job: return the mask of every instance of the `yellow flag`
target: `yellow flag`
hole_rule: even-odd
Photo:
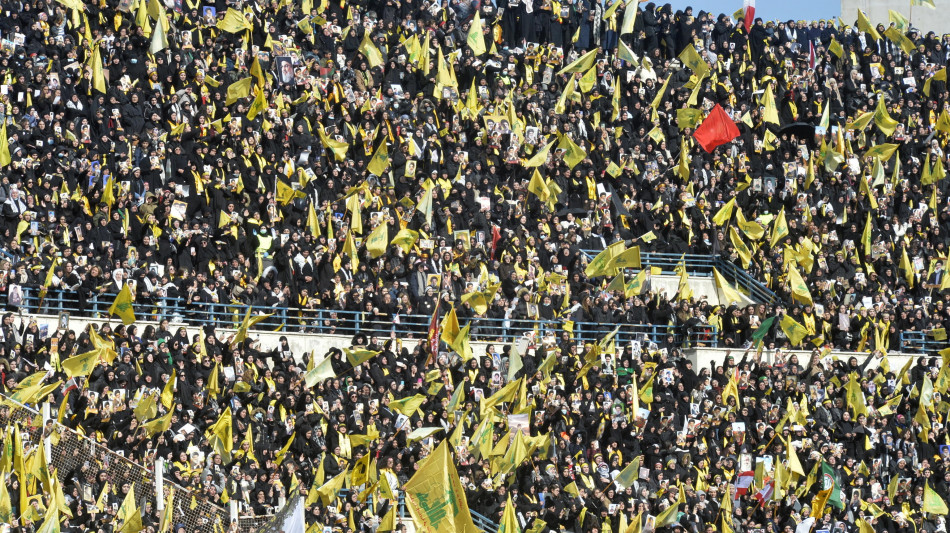
[[[99,358],[101,351],[97,349],[65,359],[61,363],[64,372],[70,378],[81,376],[87,376],[92,373],[98,363]]]
[[[101,56],[99,43],[93,44],[93,51],[90,60],[92,71],[92,87],[96,90],[102,93],[106,93],[107,91]]]
[[[485,45],[485,41],[483,33],[483,25],[478,12],[476,11],[474,19],[471,23],[470,28],[467,34],[466,42],[472,50],[473,54],[477,57],[483,55],[488,51]]]
[[[939,494],[930,487],[930,483],[926,481],[922,509],[923,512],[930,513],[943,516],[947,515],[950,511],[945,501],[941,498]]]
[[[733,211],[735,207],[735,198],[732,198],[721,207],[713,218],[713,221],[716,225],[721,226],[725,224],[731,219]]]
[[[228,86],[226,97],[225,104],[229,106],[240,99],[249,96],[250,94],[254,79],[253,77],[248,77],[237,81]]]
[[[548,154],[555,141],[552,140],[528,160],[523,163],[523,167],[530,168],[537,167],[542,165],[546,162]]]
[[[591,68],[596,60],[598,49],[596,48],[581,56],[576,60],[565,67],[556,74],[559,76],[566,73],[585,72]]]
[[[2,126],[0,126],[0,168],[10,165],[12,160],[7,137],[6,120],[4,120]]]
[[[252,317],[251,314],[251,308],[248,307],[246,314],[233,339],[231,344],[237,344],[246,339],[248,330],[253,326],[271,316],[272,314],[257,315]]]
[[[881,40],[881,36],[870,22],[865,14],[859,8],[857,19],[857,26],[858,30],[869,34],[876,40]]]
[[[404,228],[399,230],[392,240],[392,244],[396,245],[401,247],[405,253],[408,253],[409,251],[419,239],[419,232],[405,228]]]
[[[808,305],[814,305],[810,292],[806,283],[798,271],[794,264],[787,264],[788,270],[787,275],[793,299]]]
[[[543,202],[547,201],[550,194],[548,188],[539,171],[535,169],[527,187],[528,191],[536,195]]]
[[[367,166],[367,170],[375,176],[382,176],[388,167],[389,165],[389,158],[387,144],[384,139]]]
[[[679,496],[676,502],[662,512],[656,517],[655,526],[657,528],[666,527],[676,522],[681,505],[685,503],[685,490],[681,488],[679,491]]]
[[[743,269],[748,269],[751,262],[752,256],[751,252],[739,235],[734,226],[729,226],[729,238],[738,255],[741,260]]]
[[[365,245],[370,257],[374,259],[384,255],[388,246],[388,225],[384,220],[370,233],[366,240]]]
[[[641,268],[641,261],[640,246],[634,246],[615,256],[609,263],[608,268],[613,270],[631,268]]]
[[[176,384],[177,374],[177,369],[174,369],[168,381],[163,388],[160,398],[161,403],[165,408],[166,410],[170,409],[174,401],[174,388]]]
[[[337,161],[342,161],[346,159],[346,156],[349,146],[345,141],[339,141],[328,136],[321,125],[315,128],[317,131],[318,135],[325,146],[330,150]]]
[[[502,516],[501,522],[498,529],[499,533],[521,533],[521,528],[516,514],[515,507],[511,499],[510,493],[509,492]],[[617,0],[614,5],[621,3],[621,1]]]
[[[892,135],[895,130],[898,123],[897,121],[891,118],[886,108],[883,96],[879,93],[877,106],[874,115],[874,122],[883,133],[888,136]]]
[[[321,500],[327,506],[331,505],[336,499],[349,473],[349,469],[348,468],[327,482],[317,490]]]
[[[779,115],[775,103],[771,85],[767,85],[760,104],[765,108],[762,115],[765,122],[770,122],[776,125],[780,125]]]
[[[335,378],[336,376],[332,366],[332,358],[326,357],[318,364],[317,364],[305,374],[305,383],[308,388],[311,388],[318,383],[326,380]],[[311,353],[311,359],[313,356]]]
[[[174,523],[174,511],[175,489],[171,488],[168,493],[164,509],[161,516],[158,533],[169,533],[171,530]]]
[[[800,345],[802,341],[808,334],[807,329],[788,315],[783,315],[781,320],[780,325],[787,336],[791,344],[794,346]]]
[[[709,67],[705,60],[698,53],[692,43],[689,43],[680,54],[678,57],[682,62],[683,64],[691,69],[697,77],[702,78],[709,72]]]
[[[757,221],[749,221],[745,219],[744,214],[740,208],[736,210],[737,225],[750,240],[758,240],[762,239],[765,233],[765,229]]]
[[[774,248],[781,239],[789,234],[789,232],[785,214],[785,208],[782,207],[779,214],[774,221],[770,238],[770,246]]]
[[[366,31],[360,45],[359,46],[358,51],[363,54],[366,58],[370,68],[375,68],[383,64],[383,59],[382,54],[370,38],[370,31]]]
[[[247,19],[242,12],[232,8],[228,8],[224,18],[217,22],[217,28],[229,33],[236,33],[245,30],[253,30],[253,25]]]
[[[115,315],[119,316],[125,325],[129,325],[135,322],[135,317],[132,306],[133,300],[131,291],[126,283],[116,297],[109,310],[110,315]]]
[[[611,274],[611,264],[614,258],[624,251],[624,245],[623,241],[619,241],[610,245],[604,250],[599,253],[587,266],[585,270],[585,275],[589,278],[597,277]]]
[[[905,276],[908,286],[912,288],[914,286],[915,272],[907,253],[906,246],[902,247],[902,254],[899,266],[904,272]]]
[[[729,283],[714,266],[714,279],[717,287],[722,291],[725,301],[724,303],[729,304],[735,302],[740,304],[745,301],[742,295],[735,289]]]
[[[444,441],[434,450],[405,486],[406,502],[417,529],[422,533],[475,533],[479,531],[474,525],[467,504],[465,493],[452,460],[447,440]]]
[[[426,400],[427,396],[420,394],[415,394],[415,395],[398,400],[390,401],[389,408],[409,417],[415,414]]]
[[[286,205],[296,198],[306,198],[306,193],[292,189],[293,187],[283,182],[280,178],[276,178],[276,198],[281,205]]]
[[[564,149],[564,162],[572,169],[587,157],[586,151],[575,143],[568,135],[562,135],[557,149]]]

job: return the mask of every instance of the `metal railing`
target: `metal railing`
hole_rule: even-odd
[[[388,337],[393,333],[404,339],[425,339],[431,317],[426,315],[387,315],[356,311],[253,306],[251,315],[274,314],[254,327],[258,330],[335,335],[354,335],[359,332],[369,336]],[[572,325],[573,338],[579,342],[594,342],[620,326],[617,338],[618,344],[632,341],[651,342],[662,344],[672,339],[673,345],[685,347],[704,346],[717,347],[719,333],[714,326],[704,325],[689,327],[683,325],[576,322]],[[232,304],[204,303],[190,307],[184,300],[175,298],[139,300],[132,305],[137,319],[155,321],[169,320],[171,324],[212,325],[224,328],[238,328],[246,313],[248,306]],[[565,327],[564,320],[535,320],[527,318],[501,318],[480,317],[472,320],[470,332],[472,341],[508,343],[529,333],[544,335],[559,334]],[[85,302],[82,309],[73,294],[50,290],[42,302],[32,290],[25,290],[21,310],[31,313],[55,315],[65,311],[72,315],[107,318],[115,294],[102,294]]]
[[[777,295],[743,269],[719,256],[713,255],[659,253],[647,252],[641,254],[641,266],[646,267],[656,267],[661,269],[663,274],[670,275],[675,274],[675,268],[683,262],[690,276],[711,276],[714,267],[728,280],[735,284],[741,292],[746,293],[753,301],[765,303],[775,303],[778,299]],[[590,260],[598,254],[600,250],[581,250]]]
[[[932,335],[925,331],[905,331],[900,334],[900,345],[899,350],[904,353],[930,354],[934,354],[950,346],[947,340],[935,340]]]

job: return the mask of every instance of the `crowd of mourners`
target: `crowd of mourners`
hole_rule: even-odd
[[[447,438],[470,509],[497,525],[510,505],[522,531],[947,531],[949,354],[891,364],[907,330],[939,343],[950,326],[947,36],[920,32],[898,13],[888,21],[767,21],[667,5],[511,0],[510,2],[0,1],[0,289],[8,311],[0,325],[0,367],[5,394],[37,384],[29,378],[45,371],[42,383],[64,385],[29,403],[49,402],[65,424],[145,465],[160,456],[170,465],[166,477],[218,505],[237,500],[242,514],[275,513],[290,492],[305,496],[307,531],[387,531],[401,490],[423,459]],[[644,252],[717,256],[744,269],[777,295],[776,303],[718,305],[690,295],[688,282],[673,294],[650,288],[607,290],[614,275],[587,275],[598,251],[620,241]],[[26,533],[60,520],[64,531],[113,530],[128,487],[114,485],[94,462],[59,473],[69,514],[46,496],[0,502],[0,517]],[[410,341],[409,335],[361,334],[351,311],[383,325],[406,317],[442,317],[452,309],[475,335],[501,337],[512,323],[602,324],[605,342],[579,345],[570,327],[545,328],[516,345],[497,342],[471,356],[447,343]],[[285,338],[277,347],[180,323],[198,323],[210,313],[282,310],[288,332],[351,333],[356,352],[292,353]],[[718,343],[734,350],[721,364],[694,369],[682,345],[658,339],[608,338],[612,325],[714,326]],[[137,316],[161,324],[42,329],[29,314],[67,309],[78,315],[104,315],[118,293],[128,286]],[[708,151],[692,136],[718,105],[738,128],[738,137]],[[43,487],[3,454],[0,474],[10,496]],[[801,361],[787,350],[789,315],[808,332],[794,344],[812,351]],[[143,528],[178,531],[153,506],[139,506]],[[65,373],[64,360],[97,350],[95,368]],[[429,321],[405,318],[415,340],[429,335]],[[864,352],[845,361],[831,349]]]

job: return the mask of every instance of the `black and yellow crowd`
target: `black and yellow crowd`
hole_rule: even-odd
[[[61,423],[145,466],[164,457],[170,479],[204,501],[260,517],[274,513],[291,493],[304,495],[308,531],[385,531],[400,528],[402,490],[432,451],[448,445],[470,510],[491,524],[533,532],[764,531],[944,531],[950,491],[946,337],[948,300],[947,53],[950,37],[922,32],[896,11],[885,22],[846,12],[837,20],[771,22],[651,3],[513,0],[507,3],[427,0],[216,2],[0,0],[0,104],[0,292],[6,296],[0,352],[4,393],[33,406],[48,402]],[[18,427],[8,424],[0,466],[9,505],[0,504],[0,519],[17,531],[177,531],[184,528],[180,502],[167,517],[152,501],[127,505],[128,485],[109,481],[94,458],[75,471],[44,474],[42,454],[17,447]],[[687,266],[697,255],[730,262],[777,296],[770,303],[708,302],[691,289]],[[694,368],[677,341],[610,334],[623,323],[711,331],[732,354],[709,368]],[[247,309],[270,315],[256,327],[306,333],[345,333],[347,345],[326,353],[292,353],[285,338],[276,346],[214,328],[237,325]],[[675,294],[642,283],[642,269],[600,269],[597,254],[634,249],[682,260]],[[131,294],[138,322],[51,331],[29,317],[63,312],[105,320],[121,293]],[[739,132],[716,146],[701,145],[692,134],[721,109]],[[575,338],[577,324],[588,324],[599,340]],[[904,363],[898,351],[930,352]],[[467,350],[467,334],[490,345]],[[812,353],[801,359],[785,350],[794,346]],[[363,333],[361,324],[389,325]]]

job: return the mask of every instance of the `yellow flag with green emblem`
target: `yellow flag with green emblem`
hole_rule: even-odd
[[[731,219],[736,203],[735,198],[732,198],[721,207],[714,216],[713,221],[716,225],[721,226],[727,223]]]
[[[486,54],[487,50],[483,33],[483,25],[477,10],[466,37],[466,41],[473,53],[476,57]]]
[[[381,176],[385,172],[389,165],[390,160],[389,159],[387,144],[384,139],[367,166],[367,170],[372,174],[376,176]]]
[[[375,68],[383,64],[383,58],[381,53],[370,38],[370,31],[366,31],[362,41],[358,48],[358,51],[363,54],[366,58],[370,68]]]
[[[923,512],[939,515],[947,515],[949,511],[946,503],[937,492],[932,489],[929,482],[926,482],[925,487],[922,509]]]
[[[521,533],[521,529],[517,517],[514,505],[509,492],[507,499],[500,525],[499,523],[498,533]],[[615,5],[620,3],[620,0],[616,1]]]
[[[791,344],[794,346],[800,345],[802,341],[808,334],[807,329],[788,315],[783,315],[781,320],[780,325],[787,336]]]
[[[125,325],[129,325],[135,322],[135,317],[132,306],[133,300],[131,292],[127,283],[116,297],[109,310],[110,315],[115,315],[119,316]]]
[[[480,531],[475,526],[468,508],[464,489],[460,481],[451,457],[447,440],[443,441],[430,455],[405,486],[406,502],[417,530],[423,533],[476,533]]]
[[[789,232],[784,207],[782,207],[773,224],[770,240],[770,246],[774,248],[781,239],[789,234]]]
[[[79,376],[84,377],[92,373],[98,362],[101,350],[97,349],[68,358],[62,361],[61,365],[64,372],[70,378]]]
[[[610,245],[596,256],[586,267],[585,273],[588,278],[598,277],[611,274],[611,264],[613,260],[624,251],[624,245],[623,241],[619,241]]]
[[[388,246],[388,225],[384,221],[377,225],[377,226],[368,236],[365,243],[366,248],[371,258],[375,259],[385,254]]]
[[[793,299],[808,305],[814,305],[812,297],[806,283],[798,271],[794,264],[788,264],[788,269],[787,276]]]
[[[407,228],[403,228],[394,236],[391,242],[392,244],[400,246],[406,254],[412,247],[419,238],[419,232]]]

